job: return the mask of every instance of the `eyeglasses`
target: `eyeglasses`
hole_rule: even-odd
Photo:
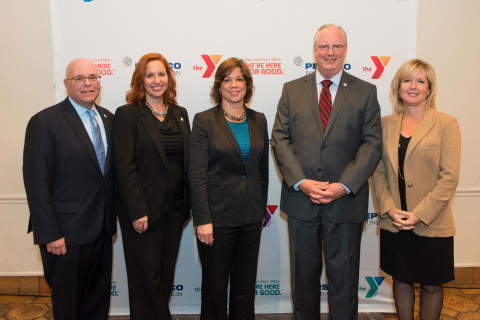
[[[92,74],[90,75],[85,76],[81,75],[77,75],[69,78],[66,78],[66,80],[73,80],[77,83],[80,83],[85,82],[86,78],[87,79],[91,82],[96,82],[100,80],[101,76],[100,75],[96,75]]]
[[[338,52],[342,51],[345,47],[345,46],[338,44],[333,44],[331,47],[334,52]],[[329,50],[330,46],[326,44],[321,44],[317,46],[317,49],[323,52],[325,52]]]

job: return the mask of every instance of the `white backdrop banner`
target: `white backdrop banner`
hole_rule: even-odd
[[[251,69],[256,89],[250,107],[265,114],[271,131],[283,83],[313,72],[316,67],[313,58],[313,36],[320,26],[327,23],[342,25],[348,36],[348,51],[344,70],[377,86],[382,115],[390,114],[392,109],[389,97],[389,84],[401,63],[416,55],[416,38],[417,0],[345,0],[341,1],[311,0],[246,0],[242,1],[222,0],[78,0],[74,1],[50,0],[51,8],[55,74],[55,95],[57,103],[66,97],[63,81],[66,65],[76,57],[90,58],[102,76],[102,92],[98,103],[113,112],[124,103],[136,62],[146,53],[157,52],[165,56],[175,71],[179,104],[188,110],[191,120],[196,113],[211,107],[209,92],[216,66],[228,57],[242,58]],[[290,288],[288,244],[286,218],[279,210],[281,180],[272,155],[271,160],[269,196],[267,211],[270,220],[262,235],[256,291],[256,313],[284,313],[292,311]],[[379,268],[379,243],[375,209],[371,201],[369,217],[363,233],[359,290],[360,312],[393,312],[391,281]],[[196,314],[200,313],[201,271],[191,220],[184,229],[172,293],[171,307],[172,313]],[[121,237],[119,232],[114,245],[114,273],[112,283],[112,315],[128,314],[128,291]],[[327,312],[328,283],[322,276],[322,312]]]

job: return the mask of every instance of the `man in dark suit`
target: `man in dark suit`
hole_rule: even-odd
[[[108,110],[95,105],[95,101],[100,91],[100,77],[95,66],[88,59],[76,59],[68,65],[64,82],[68,95],[65,100],[34,115],[29,122],[26,130],[23,169],[24,180],[30,212],[29,231],[33,231],[34,243],[39,245],[43,264],[45,278],[52,291],[53,314],[55,319],[107,319],[109,310],[112,260],[112,237],[116,232],[116,219],[113,205],[114,195],[114,174],[111,162],[111,131],[113,116]]]
[[[343,71],[343,65],[347,52],[347,36],[341,27],[331,24],[320,27],[314,38],[314,54],[317,64],[316,72],[285,84],[279,103],[272,135],[272,146],[283,180],[280,209],[288,215],[292,296],[294,305],[295,319],[320,319],[320,277],[322,270],[322,248],[325,259],[328,285],[329,319],[357,319],[358,309],[358,289],[360,246],[363,223],[367,218],[368,202],[368,180],[380,159],[382,145],[381,136],[380,109],[376,94],[376,87]]]

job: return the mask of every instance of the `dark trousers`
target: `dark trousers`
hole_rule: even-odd
[[[170,320],[171,316],[168,305],[173,285],[175,267],[185,218],[182,213],[184,205],[183,200],[163,206],[162,216],[157,228],[148,230],[141,234],[136,232],[132,227],[121,225],[122,235],[126,265],[129,291],[130,319],[135,320]]]
[[[112,238],[106,234],[105,226],[99,236],[94,242],[77,246],[67,246],[65,256],[54,255],[48,252],[45,245],[40,246],[45,278],[52,291],[52,299],[53,315],[55,320],[107,320],[110,302],[112,262]]]
[[[197,240],[197,244],[202,265],[202,293],[201,320],[255,320],[254,301],[258,256],[262,226],[259,222],[239,227],[214,227],[213,232],[214,242],[212,246],[208,246]],[[227,315],[228,284],[230,279],[229,319]]]
[[[319,214],[313,221],[302,221],[288,216],[288,221],[290,252],[292,297],[294,306],[295,320],[320,320],[320,297],[321,289],[320,278],[322,271],[322,248],[325,261],[328,286],[329,319],[342,320],[353,320],[358,318],[358,288],[360,253],[360,246],[363,223],[342,224],[330,222],[324,214]]]

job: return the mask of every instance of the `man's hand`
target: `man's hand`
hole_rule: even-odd
[[[141,218],[132,222],[134,229],[140,234],[144,232],[148,229],[148,216],[145,216]]]
[[[66,249],[65,242],[65,238],[62,238],[60,239],[46,244],[47,251],[52,254],[57,255],[66,255]]]
[[[328,204],[333,200],[329,199],[334,195],[330,192],[332,191],[327,191],[328,185],[329,187],[329,182],[324,182],[307,179],[304,179],[298,186],[299,190],[307,196],[315,204]]]
[[[326,196],[326,198],[330,200],[330,202],[334,201],[342,197],[346,194],[347,194],[347,190],[339,183],[330,183],[325,190],[325,194],[331,194],[331,196]]]

